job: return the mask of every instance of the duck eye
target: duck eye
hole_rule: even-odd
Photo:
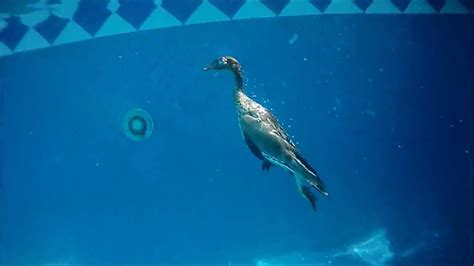
[[[227,63],[227,59],[223,57],[219,59],[219,64],[226,64]]]

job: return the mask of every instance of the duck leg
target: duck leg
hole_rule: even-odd
[[[306,186],[303,185],[303,177],[295,175],[296,182],[297,188],[299,192],[310,204],[313,210],[316,211],[316,205],[317,199],[316,197],[312,192],[310,187]]]
[[[268,171],[272,165],[271,162],[270,162],[266,160],[264,160],[261,167],[263,171]]]
[[[306,186],[303,186],[302,189],[302,193],[307,200],[308,200],[311,205],[313,210],[316,211],[316,200],[317,202],[316,196],[312,193],[310,188]]]
[[[243,134],[242,132],[245,142],[249,148],[252,153],[259,159],[263,161],[262,165],[261,167],[263,171],[268,171],[272,165],[272,163],[266,159],[264,157],[259,149],[244,132]]]

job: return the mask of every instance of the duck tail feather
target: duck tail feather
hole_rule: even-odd
[[[323,182],[319,176],[316,170],[298,153],[297,154],[296,152],[295,157],[298,163],[303,169],[305,173],[305,174],[302,175],[307,182],[315,189],[325,196],[329,196],[329,193],[326,191],[325,186]]]

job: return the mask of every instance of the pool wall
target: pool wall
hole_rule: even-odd
[[[368,15],[381,14],[407,15],[420,14],[442,15],[447,14],[472,14],[474,7],[471,1],[461,0],[333,0],[324,1],[306,0],[284,0],[280,1],[258,0],[243,0],[235,1],[211,0],[178,1],[170,0],[146,0],[132,3],[120,0],[98,1],[72,0],[62,4],[46,5],[44,1],[28,6],[28,12],[24,11],[20,14],[0,14],[0,57],[20,52],[113,35],[160,28],[222,21],[279,17],[334,14],[364,14]]]

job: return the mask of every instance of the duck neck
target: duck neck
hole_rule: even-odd
[[[243,92],[243,76],[241,68],[241,66],[237,64],[231,68],[231,70],[234,75],[235,80],[235,84],[234,93],[241,92]]]

